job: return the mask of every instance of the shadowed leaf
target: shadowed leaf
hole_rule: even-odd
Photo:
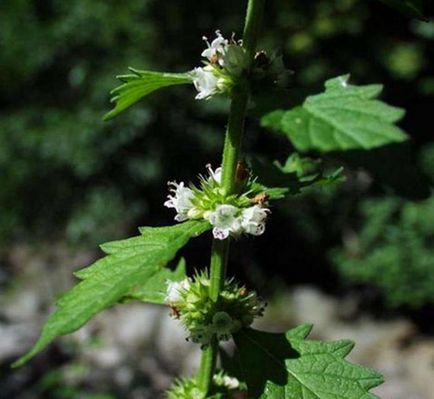
[[[238,377],[246,382],[248,387],[249,398],[270,399],[328,399],[332,398],[349,399],[359,398],[368,399],[374,399],[378,397],[368,391],[384,382],[381,375],[367,368],[347,362],[345,358],[353,347],[353,342],[345,340],[329,342],[305,340],[313,326],[305,324],[281,334],[263,332],[250,329],[242,331],[234,336],[237,349],[231,360],[225,355],[224,360]]]

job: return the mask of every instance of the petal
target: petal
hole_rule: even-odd
[[[170,198],[168,200],[164,202],[164,206],[170,208],[175,208],[175,206],[173,202],[173,198],[168,197]]]
[[[213,235],[215,239],[222,240],[227,239],[229,235],[229,230],[224,229],[214,228],[213,231]]]
[[[178,222],[182,222],[188,220],[188,217],[185,215],[181,214],[177,214],[174,219]]]

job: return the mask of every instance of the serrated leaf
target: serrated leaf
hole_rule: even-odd
[[[426,21],[427,19],[424,13],[424,0],[379,0],[382,2],[394,8],[407,15],[421,19]]]
[[[264,115],[261,120],[261,125],[270,129],[276,132],[281,132],[282,130],[282,124],[281,124],[284,116],[287,111],[279,109],[278,109]]]
[[[376,372],[365,367],[346,362],[345,358],[353,347],[353,342],[346,340],[332,342],[314,341],[305,339],[311,330],[312,325],[302,325],[282,334],[263,332],[251,329],[243,330],[234,337],[237,349],[228,367],[247,383],[249,398],[270,399],[352,399],[356,398],[371,399],[378,398],[368,391],[384,382],[382,376]]]
[[[348,83],[349,75],[345,75],[329,80],[325,84],[326,92],[308,97],[302,105],[286,112],[276,111],[264,117],[262,121],[263,125],[284,133],[291,141],[297,150],[302,151],[314,150],[325,151],[334,151],[356,149],[371,149],[395,142],[401,142],[407,140],[407,135],[398,127],[393,124],[401,119],[405,113],[402,109],[390,106],[376,99],[382,90],[382,85],[353,86]]]
[[[143,302],[158,304],[164,304],[167,290],[167,281],[178,282],[186,278],[186,266],[185,259],[183,258],[179,261],[175,270],[171,270],[167,268],[162,268],[153,276],[142,285],[136,288],[125,297],[126,300],[137,300]]]
[[[253,186],[260,186],[263,188],[257,188],[258,191],[265,191],[271,200],[283,199],[287,194],[294,195],[298,194],[305,189],[330,185],[335,183],[344,179],[342,167],[326,167],[321,160],[306,157],[302,157],[297,153],[293,153],[287,159],[283,165],[276,161],[272,163],[262,159],[257,158],[251,161],[252,167],[258,177],[259,183],[255,182]]]
[[[92,265],[76,273],[82,281],[60,298],[57,303],[57,308],[44,325],[40,338],[29,352],[14,363],[13,367],[19,367],[44,349],[56,337],[70,333],[77,330],[99,312],[114,305],[157,274],[164,266],[174,258],[178,250],[184,246],[191,238],[199,235],[210,228],[209,224],[204,221],[189,221],[175,226],[156,228],[145,228],[142,235],[124,240],[116,241],[102,245],[103,250],[109,255],[97,261]],[[155,234],[151,233],[155,230]]]
[[[104,120],[108,120],[116,116],[132,105],[134,104],[147,95],[161,88],[177,85],[193,83],[189,73],[166,73],[150,71],[138,70],[129,67],[131,74],[117,76],[117,78],[124,83],[111,91],[112,96],[111,101],[115,103],[115,107],[103,117]]]

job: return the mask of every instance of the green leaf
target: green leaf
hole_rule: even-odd
[[[186,266],[185,259],[181,258],[175,270],[171,270],[167,268],[162,268],[153,276],[142,285],[134,289],[132,292],[125,296],[125,300],[137,300],[143,302],[158,304],[164,304],[167,290],[167,281],[169,280],[174,282],[178,282],[186,278]]]
[[[174,258],[178,250],[186,244],[190,238],[195,237],[208,230],[210,226],[206,221],[189,221],[175,226],[155,228],[141,228],[142,235],[124,240],[107,243],[101,246],[107,256],[97,261],[92,265],[74,274],[82,281],[60,298],[57,303],[57,308],[44,325],[40,338],[29,352],[14,363],[13,367],[19,367],[44,349],[56,337],[76,331],[95,315],[103,310],[112,306],[154,277],[169,262]]]
[[[424,14],[424,0],[379,0],[382,2],[394,8],[407,15],[421,19],[426,21],[427,19]]]
[[[287,159],[283,165],[276,161],[272,163],[257,158],[251,161],[252,167],[258,177],[259,183],[254,183],[254,186],[257,191],[262,191],[266,192],[271,200],[276,200],[284,198],[286,194],[295,195],[308,188],[316,188],[330,185],[343,180],[343,167],[326,167],[321,160],[301,156],[294,152]]]
[[[301,325],[289,331],[285,334],[263,332],[250,329],[242,331],[234,336],[237,349],[232,360],[227,366],[248,384],[249,398],[270,399],[352,399],[356,398],[371,399],[378,398],[368,391],[384,382],[382,376],[374,371],[364,367],[347,362],[345,358],[353,347],[353,342],[345,340],[332,342],[313,341],[305,339],[312,329],[312,325]]]
[[[261,125],[270,129],[278,133],[282,131],[282,121],[287,111],[279,109],[278,109],[264,115],[261,120]]]
[[[382,85],[353,86],[348,83],[349,75],[345,75],[329,80],[325,84],[326,91],[321,94],[309,96],[302,105],[286,112],[276,111],[265,116],[262,121],[262,125],[284,133],[291,141],[297,150],[302,151],[314,150],[327,151],[358,149],[370,149],[394,142],[401,142],[407,139],[407,135],[394,124],[403,117],[404,113],[402,109],[390,106],[376,99],[382,90]]]
[[[110,102],[115,102],[115,108],[106,114],[103,118],[105,121],[113,118],[138,101],[149,94],[161,88],[171,86],[183,84],[188,84],[192,83],[192,79],[188,73],[167,73],[139,70],[129,68],[132,74],[122,75],[116,77],[124,83],[111,91],[112,97]]]

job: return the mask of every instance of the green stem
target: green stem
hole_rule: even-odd
[[[207,396],[210,390],[212,383],[212,379],[215,372],[215,367],[217,358],[218,346],[218,341],[214,338],[211,343],[207,347],[202,350],[201,360],[198,378],[198,385],[201,391]]]
[[[213,239],[212,245],[210,267],[210,296],[213,301],[218,302],[219,294],[223,286],[226,272],[227,260],[229,249],[230,240],[217,240]],[[212,378],[214,374],[218,350],[218,341],[214,338],[209,346],[205,347],[202,353],[199,376],[198,377],[198,383],[201,390],[205,393],[209,392],[212,382]]]
[[[223,155],[222,170],[222,185],[227,195],[234,194],[236,187],[235,174],[241,151],[245,116],[249,97],[248,88],[241,86],[233,93],[225,139]],[[249,64],[251,67],[255,54],[257,41],[262,21],[265,0],[249,0],[247,10],[243,38],[243,46],[246,50],[249,60]]]
[[[236,192],[236,181],[235,177],[237,165],[240,159],[245,118],[249,95],[247,86],[235,89],[232,95],[231,104],[223,151],[222,170],[222,187],[226,195],[230,195]],[[213,301],[217,302],[225,280],[230,239],[224,240],[213,240],[210,265],[210,296]],[[265,0],[248,0],[248,4],[243,37],[243,45],[246,50],[250,66],[253,61],[262,18]],[[199,388],[206,396],[210,392],[217,359],[218,345],[217,339],[213,339],[212,343],[203,350],[198,379]]]
[[[240,157],[242,139],[244,128],[244,122],[248,98],[248,94],[240,88],[240,91],[236,92],[232,97],[232,99],[225,139],[222,166],[222,186],[226,194],[229,195],[234,193],[236,189],[235,175],[238,161]]]
[[[243,36],[243,46],[246,50],[251,63],[255,54],[256,48],[257,43],[261,28],[264,10],[265,2],[267,0],[249,0],[247,9],[244,29]]]
[[[226,270],[229,248],[230,240],[215,240],[214,238],[212,245],[210,267],[211,270],[210,275],[210,296],[213,301],[217,302],[220,292],[223,287]]]

